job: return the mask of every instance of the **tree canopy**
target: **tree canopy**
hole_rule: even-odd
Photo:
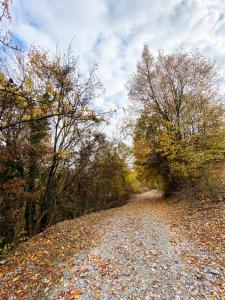
[[[198,52],[189,52],[179,51],[173,54],[166,54],[159,52],[157,58],[151,54],[147,45],[145,44],[141,59],[137,65],[137,70],[131,77],[128,84],[129,98],[142,108],[134,130],[134,150],[137,169],[144,178],[158,177],[159,181],[164,182],[164,187],[178,186],[187,180],[193,181],[200,176],[202,172],[210,163],[224,160],[225,145],[224,140],[224,107],[221,100],[219,76],[213,63]]]
[[[89,212],[114,206],[120,204],[124,201],[127,189],[126,176],[128,171],[120,144],[109,142],[100,127],[110,116],[111,112],[93,110],[93,101],[102,94],[102,86],[96,75],[96,64],[86,73],[82,73],[79,68],[79,61],[72,56],[70,51],[64,54],[59,53],[50,57],[47,53],[32,47],[28,54],[16,51],[10,60],[6,60],[1,64],[0,81],[0,189],[0,217],[0,235],[4,237],[5,241],[17,241],[32,235],[61,220],[76,217]]]

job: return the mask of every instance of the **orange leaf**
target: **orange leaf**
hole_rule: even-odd
[[[68,299],[79,299],[82,294],[81,290],[73,290],[75,291],[71,291],[70,294],[70,298]]]

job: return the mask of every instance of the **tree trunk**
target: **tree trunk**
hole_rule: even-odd
[[[52,210],[53,206],[53,202],[51,198],[51,193],[50,195],[51,190],[52,178],[53,180],[54,173],[56,166],[56,155],[54,155],[52,165],[50,169],[46,186],[45,193],[43,199],[43,201],[41,207],[40,227],[41,232],[42,231],[47,228],[49,217],[50,211]]]

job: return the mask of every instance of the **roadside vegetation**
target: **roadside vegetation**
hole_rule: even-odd
[[[72,219],[88,213],[120,205],[124,202],[130,189],[129,184],[126,179],[129,172],[125,157],[126,153],[125,145],[118,141],[108,139],[103,131],[103,127],[109,121],[112,111],[97,111],[94,107],[94,100],[102,95],[102,85],[96,75],[97,65],[92,65],[87,73],[80,71],[79,60],[72,55],[70,48],[65,54],[57,51],[52,56],[46,51],[32,47],[26,52],[13,46],[10,32],[1,32],[0,91],[0,251],[3,256],[12,248],[20,242],[44,230],[55,223],[68,219]],[[10,19],[9,5],[8,1],[2,1],[2,23]]]
[[[191,198],[197,198],[202,194],[211,194],[212,200],[221,200],[224,196],[224,187],[212,172],[224,164],[225,154],[225,137],[224,106],[223,97],[221,92],[222,82],[213,62],[196,51],[191,52],[179,51],[173,54],[165,54],[161,52],[154,58],[146,44],[143,50],[142,56],[137,65],[137,70],[130,78],[128,85],[129,96],[135,108],[139,106],[139,116],[133,128],[133,144],[135,160],[135,164],[139,179],[153,187],[163,190],[166,195],[185,190],[187,195]]]

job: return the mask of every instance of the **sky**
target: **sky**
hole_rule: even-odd
[[[104,96],[96,100],[95,104],[104,110],[117,109],[117,113],[114,117],[109,132],[113,132],[118,121],[124,117],[124,109],[128,107],[129,103],[125,86],[130,74],[135,71],[137,61],[140,57],[144,43],[148,43],[152,52],[156,54],[157,48],[169,53],[181,48],[187,50],[198,49],[205,55],[216,60],[217,66],[222,72],[225,67],[225,0],[62,0],[12,0],[12,7],[13,20],[11,25],[17,41],[27,49],[32,43],[54,52],[57,44],[60,49],[66,49],[71,40],[75,56],[79,56],[81,65],[85,70],[95,62],[99,65],[98,74],[105,88]]]

